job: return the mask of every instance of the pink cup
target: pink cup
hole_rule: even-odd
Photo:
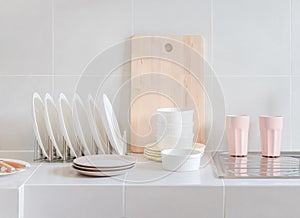
[[[269,157],[279,157],[280,155],[281,137],[283,122],[283,117],[279,116],[260,116],[259,119],[260,129],[260,133],[262,149],[262,156]]]
[[[250,119],[249,116],[245,115],[237,116],[229,115],[227,116],[226,117],[227,139],[228,139],[229,153],[232,156],[246,156],[248,151],[248,136]]]

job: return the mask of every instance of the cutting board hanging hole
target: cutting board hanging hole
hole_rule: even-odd
[[[165,51],[167,52],[171,52],[173,50],[173,46],[169,43],[166,43],[164,47],[165,47]]]

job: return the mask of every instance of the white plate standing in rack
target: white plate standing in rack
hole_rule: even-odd
[[[10,172],[1,172],[0,175],[1,176],[9,175],[25,171],[26,169],[26,168],[30,168],[30,164],[28,162],[20,160],[12,159],[6,159],[0,158],[1,161],[8,161],[18,163],[26,166],[25,167],[25,168],[14,171]]]
[[[79,95],[75,94],[74,96],[73,103],[72,111],[75,129],[81,145],[83,146],[85,155],[90,155],[93,151],[93,143],[91,131],[89,124],[89,123],[86,110],[82,101]]]
[[[100,115],[99,112],[97,105],[95,103],[94,98],[90,95],[88,95],[88,115],[90,127],[92,132],[93,138],[101,154],[102,153],[103,154],[108,153],[107,144],[108,144],[105,139],[106,139],[106,133],[105,133],[102,121],[99,115]]]
[[[128,166],[133,165],[136,163],[137,159],[134,157],[122,155],[88,155],[90,156],[85,156],[77,158],[72,162],[75,164],[84,167],[89,167],[96,168],[94,167],[101,168],[115,168]]]
[[[45,112],[46,128],[51,141],[53,145],[56,150],[58,156],[63,157],[61,151],[63,150],[62,145],[62,138],[60,132],[59,121],[57,109],[52,97],[47,93],[45,96]]]
[[[106,131],[109,139],[112,146],[118,154],[122,155],[124,152],[124,143],[122,139],[122,137],[115,113],[114,113],[112,105],[110,101],[106,95],[104,93],[103,97],[103,101],[104,113],[103,117],[105,117],[105,123],[104,121]]]
[[[63,135],[67,145],[70,149],[73,156],[77,157],[77,155],[75,151],[74,146],[77,146],[77,140],[74,128],[74,125],[72,117],[72,110],[70,104],[65,95],[61,93],[59,99],[58,108],[59,114],[59,118],[61,129]]]
[[[48,155],[46,151],[46,148],[48,136],[46,131],[45,116],[45,111],[44,104],[42,99],[38,93],[34,93],[33,96],[33,121],[34,119],[33,127],[37,142],[39,147],[41,148],[42,152],[43,155],[48,158]]]

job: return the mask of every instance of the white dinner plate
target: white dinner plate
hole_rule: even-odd
[[[56,151],[58,156],[63,157],[61,151],[63,150],[62,145],[62,137],[60,131],[58,114],[57,109],[52,97],[51,98],[50,94],[46,93],[44,102],[45,106],[45,114],[46,128],[49,136]]]
[[[34,119],[33,127],[36,138],[38,145],[41,149],[43,155],[48,158],[48,155],[46,151],[47,139],[48,135],[46,131],[45,115],[45,111],[44,104],[42,99],[38,93],[34,93],[33,96],[33,121]]]
[[[103,102],[105,122],[104,121],[106,131],[109,139],[112,146],[119,155],[125,154],[124,153],[124,143],[122,139],[122,135],[118,124],[117,119],[115,114],[111,103],[107,96],[104,93],[103,96]]]
[[[85,167],[79,166],[75,164],[73,164],[72,167],[76,169],[84,171],[96,172],[100,172],[117,171],[125,170],[135,167],[135,164],[123,167],[111,168],[97,168]]]
[[[90,155],[88,156],[84,156],[74,159],[73,162],[75,164],[84,167],[91,167],[96,168],[94,167],[101,168],[115,168],[128,166],[133,165],[136,163],[137,159],[134,157],[122,155]]]
[[[58,110],[59,114],[59,118],[61,130],[67,145],[70,149],[72,155],[76,157],[77,157],[74,147],[77,146],[77,140],[74,128],[74,125],[72,117],[72,111],[71,106],[68,100],[64,94],[62,92],[59,97]]]
[[[12,159],[0,158],[1,161],[7,161],[14,162],[25,165],[27,167],[20,169],[16,170],[12,172],[1,172],[0,175],[1,176],[9,175],[14,174],[25,171],[28,168],[30,168],[30,164],[28,162],[21,160]]]
[[[88,111],[88,117],[91,130],[93,137],[98,148],[101,154],[103,154],[108,153],[108,149],[107,145],[108,145],[106,138],[105,127],[104,129],[103,123],[101,119],[100,114],[98,107],[95,102],[94,98],[90,95],[88,95],[88,108],[87,113]]]
[[[86,110],[82,101],[79,95],[75,94],[74,96],[73,103],[72,111],[74,123],[75,130],[82,146],[83,146],[85,155],[90,155],[93,151],[93,143],[92,136],[89,124]]]
[[[133,169],[133,167],[125,170],[115,171],[108,171],[104,172],[98,171],[92,172],[94,171],[85,171],[77,169],[73,167],[77,172],[83,175],[94,177],[100,177],[115,176],[124,174],[128,172]]]
[[[160,153],[162,151],[158,148],[157,144],[149,144],[147,145],[146,145],[144,149],[149,151],[158,152]]]

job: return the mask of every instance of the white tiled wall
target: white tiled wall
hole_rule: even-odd
[[[81,73],[93,58],[104,50],[134,34],[202,34],[205,38],[205,57],[212,66],[215,71],[224,93],[226,113],[235,114],[247,114],[251,115],[250,150],[259,150],[259,136],[257,119],[260,114],[284,115],[283,149],[299,149],[300,131],[300,73],[300,2],[295,0],[226,0],[174,0],[154,1],[140,0],[114,0],[110,1],[94,0],[87,1],[83,0],[0,0],[0,114],[0,150],[32,149],[33,134],[31,120],[31,94],[36,91],[41,93],[50,92],[57,98],[60,92],[66,92],[68,97],[71,98]],[[124,81],[129,75],[125,73],[117,76],[125,77],[114,81]],[[211,84],[216,88],[216,79]],[[103,76],[104,72],[99,71],[99,76]]]

